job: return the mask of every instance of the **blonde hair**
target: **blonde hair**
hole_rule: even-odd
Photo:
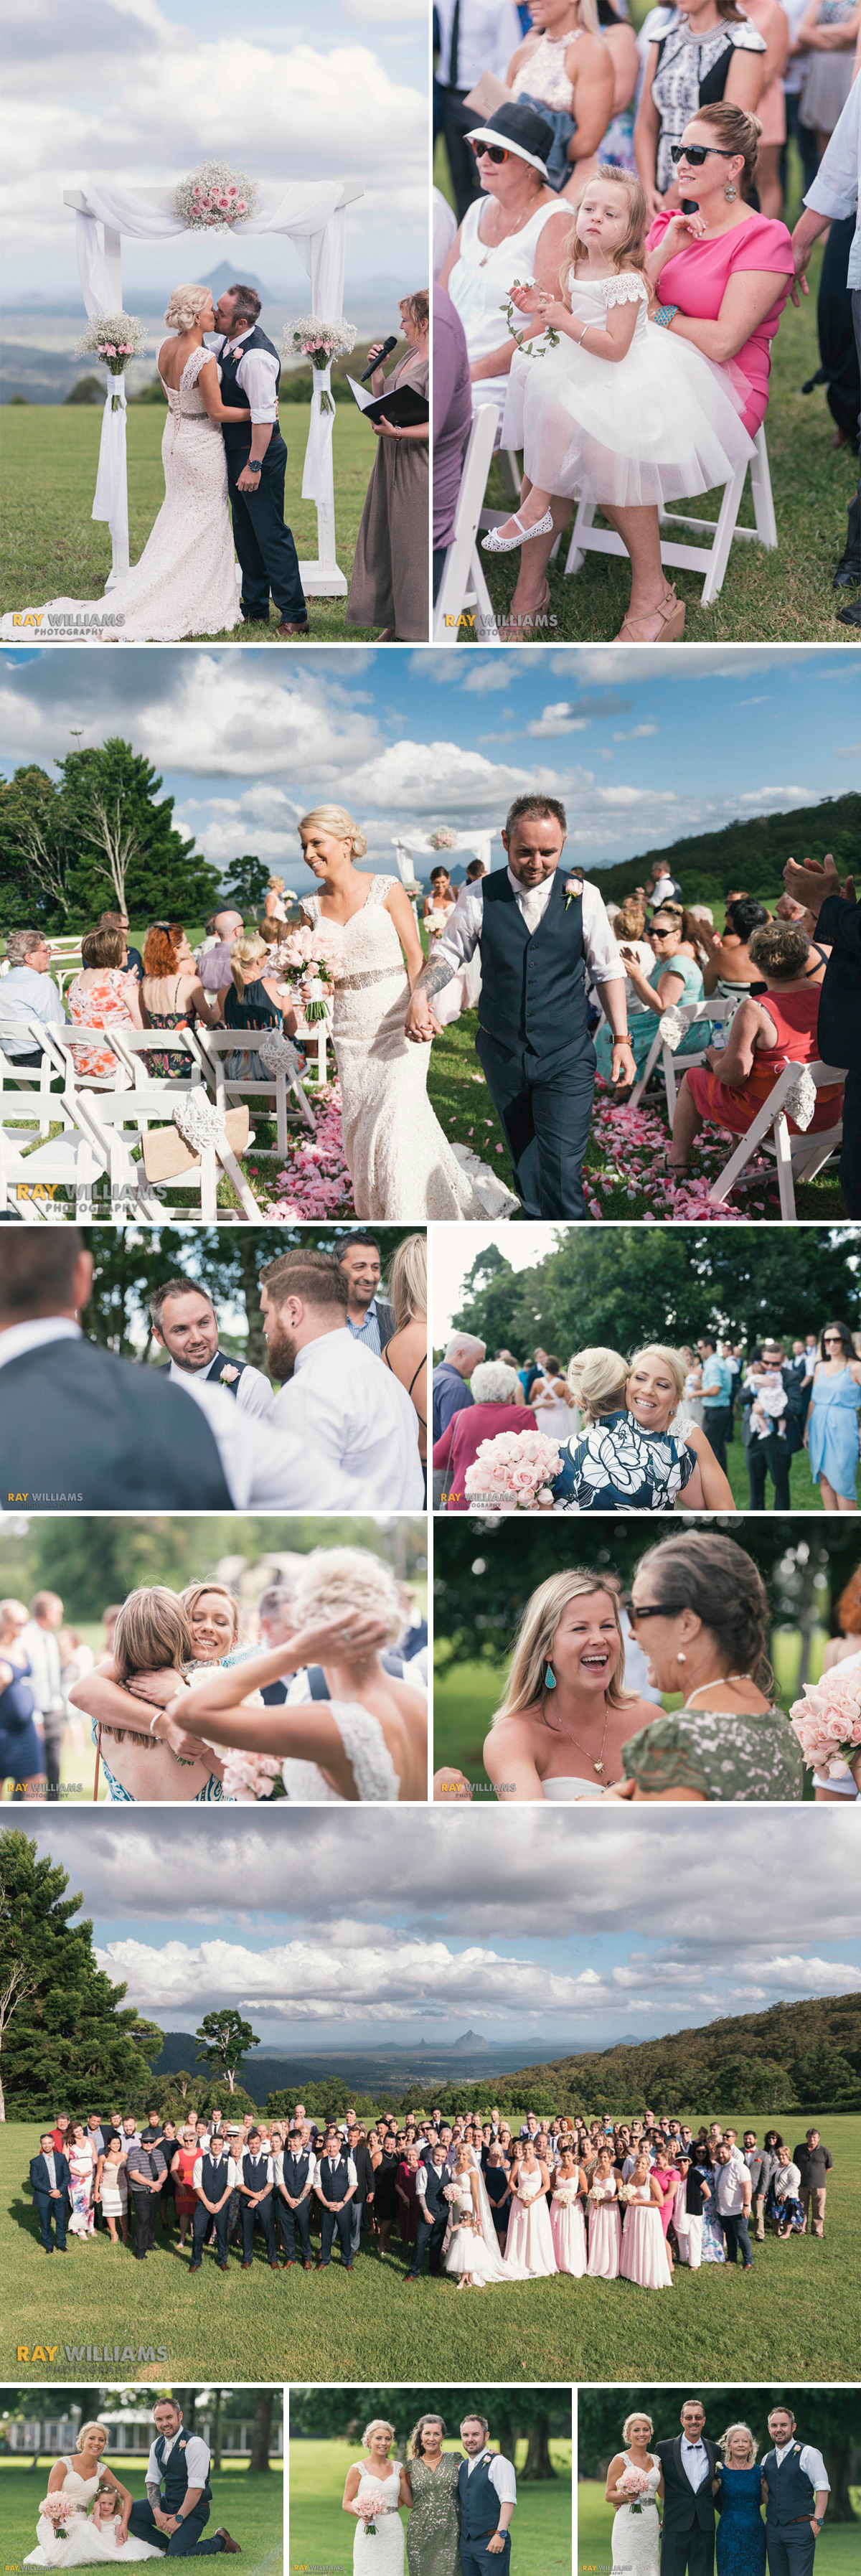
[[[584,1414],[587,1426],[597,1421],[601,1416],[624,1406],[624,1392],[628,1373],[625,1361],[621,1354],[605,1346],[593,1346],[572,1355],[567,1372],[567,1381],[576,1403]]]
[[[729,2446],[732,2435],[740,2430],[747,2435],[750,2448],[751,2466],[756,2461],[759,2446],[747,2425],[741,2422],[730,2424],[718,2439],[718,2446],[726,2462],[729,2455]]]
[[[416,1233],[407,1237],[397,1247],[390,1266],[389,1285],[396,1329],[401,1330],[412,1320],[427,1316],[427,1241],[425,1235]]]
[[[495,1725],[540,1701],[545,1722],[549,1722],[546,1704],[545,1663],[551,1658],[555,1636],[564,1608],[578,1597],[606,1590],[601,1574],[587,1568],[575,1568],[545,1580],[530,1597],[517,1632],[504,1701],[491,1722]],[[624,1708],[637,1695],[624,1689],[624,1642],[616,1596],[608,1590],[620,1648],[619,1662],[607,1689],[607,1704],[610,1709]]]
[[[628,1377],[642,1359],[653,1355],[668,1369],[673,1378],[678,1396],[682,1394],[687,1373],[687,1367],[682,1352],[674,1346],[651,1343],[640,1347],[629,1357],[627,1373]]]
[[[295,1604],[297,1624],[300,1628],[310,1619],[333,1617],[354,1609],[379,1617],[386,1625],[390,1641],[393,1645],[403,1626],[403,1613],[394,1576],[388,1566],[366,1549],[346,1546],[315,1548],[304,1561],[296,1589]]]
[[[301,818],[298,827],[300,838],[304,831],[316,827],[324,830],[337,838],[350,839],[351,855],[354,859],[366,855],[367,843],[363,833],[347,810],[337,804],[323,804],[311,810]]]
[[[280,893],[284,891],[285,880],[281,876],[275,875],[270,875],[268,882],[268,890],[275,891]]]
[[[29,1615],[26,1605],[14,1597],[10,1596],[0,1599],[0,1632],[10,1621],[21,1619],[26,1625]]]
[[[424,2446],[422,2438],[425,2426],[430,2422],[440,2425],[441,2437],[445,2438],[446,2430],[444,2420],[441,2415],[428,2412],[419,2418],[410,2435],[408,2449],[408,2456],[413,2459],[420,2459],[423,2455]]]
[[[198,284],[180,285],[172,291],[164,317],[166,327],[181,334],[193,328],[203,310],[213,302],[210,289]]]
[[[697,108],[687,122],[705,122],[718,133],[727,152],[741,156],[744,164],[741,194],[745,197],[756,173],[762,125],[758,117],[723,99]]]
[[[645,265],[645,238],[648,220],[646,198],[641,184],[635,173],[601,161],[585,183],[583,192],[596,179],[622,187],[628,196],[628,224],[621,243],[607,254],[610,268],[619,274],[625,268],[642,273]],[[576,268],[587,256],[587,246],[579,236],[577,216],[564,241],[562,261],[559,273],[560,283],[564,292],[570,267]]]
[[[107,2428],[98,2419],[93,2419],[80,2426],[75,2445],[76,2451],[80,2451],[83,2446],[84,2437],[92,2430],[98,2430],[104,2433],[107,2446]]]
[[[365,2428],[361,2437],[363,2447],[368,2449],[371,2436],[378,2431],[387,2432],[393,2441],[396,2437],[396,2428],[384,2419],[371,2419]]]
[[[622,2429],[622,2437],[624,2444],[629,2441],[633,2424],[639,2421],[644,2421],[648,2426],[649,2436],[653,2434],[653,2421],[644,2410],[633,2410],[625,2419]]]
[[[211,1593],[218,1595],[229,1603],[233,1619],[233,1643],[237,1642],[240,1629],[240,1604],[235,1594],[225,1585],[217,1581],[200,1581],[185,1586],[179,1596],[180,1603],[190,1622],[192,1622],[199,1602],[202,1597]]]
[[[232,980],[238,997],[242,999],[246,984],[257,980],[260,961],[268,956],[267,944],[256,931],[238,938],[233,944],[230,951]]]
[[[418,291],[401,299],[399,305],[400,316],[407,315],[418,332],[424,332],[428,328],[430,312],[430,302],[429,289]]]
[[[184,1603],[167,1586],[142,1586],[130,1594],[119,1612],[114,1630],[113,1653],[119,1680],[124,1680],[134,1673],[181,1665],[194,1660],[194,1649],[189,1618]]]

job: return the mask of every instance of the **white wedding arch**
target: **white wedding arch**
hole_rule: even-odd
[[[500,862],[504,856],[498,829],[478,829],[453,832],[450,844],[443,848],[436,846],[433,834],[410,828],[407,837],[397,836],[393,841],[400,877],[407,884],[415,877],[414,859],[429,857],[443,866],[458,852],[465,850],[481,861],[489,872],[494,864],[494,852]]]
[[[254,236],[278,235],[290,238],[310,280],[312,310],[328,321],[340,320],[343,310],[347,207],[365,193],[361,186],[334,179],[289,183],[259,181],[253,217],[228,230],[238,247]],[[185,234],[187,228],[173,210],[174,187],[131,187],[120,181],[94,180],[64,193],[64,203],[75,213],[78,263],[87,318],[123,310],[121,249],[123,237],[158,242]],[[312,371],[311,419],[303,469],[302,497],[317,504],[318,558],[299,564],[305,595],[346,596],[349,584],[337,564],[332,449],[333,413],[322,409],[321,394],[330,390],[329,371]],[[125,379],[109,375],[92,516],[110,525],[113,561],[107,589],[129,569]],[[215,230],[204,238],[221,239]]]

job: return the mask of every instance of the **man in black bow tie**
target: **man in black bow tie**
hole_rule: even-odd
[[[705,2410],[700,2400],[687,2400],[681,2410],[682,2433],[673,2440],[653,2443],[653,2451],[663,2470],[665,2498],[660,2554],[660,2576],[695,2576],[712,2576],[714,2562],[715,2516],[712,2483],[718,2456],[716,2445],[705,2437]]]

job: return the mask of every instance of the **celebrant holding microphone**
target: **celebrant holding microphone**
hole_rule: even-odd
[[[428,641],[429,624],[429,417],[401,425],[384,417],[369,422],[379,443],[365,499],[345,615],[347,626],[380,626],[380,641]],[[429,380],[429,292],[424,290],[401,300],[399,310],[407,351],[386,377],[382,368],[383,344],[373,344],[368,355],[373,363],[370,388],[375,399],[404,388],[427,403]]]

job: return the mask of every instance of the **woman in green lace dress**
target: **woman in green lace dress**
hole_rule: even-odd
[[[441,2450],[446,2428],[440,2416],[428,2414],[420,2418],[411,2435],[405,2468],[412,2495],[406,2542],[409,2576],[459,2576],[460,2503],[459,2498],[459,2456]]]
[[[767,1597],[759,1570],[745,1550],[723,1533],[699,1531],[671,1538],[646,1552],[634,1575],[630,1615],[633,1632],[648,1656],[649,1678],[664,1695],[684,1691],[684,1705],[670,1714],[658,1713],[622,1747],[623,1781],[608,1795],[715,1802],[795,1801],[803,1795],[804,1764],[787,1716],[773,1698],[774,1677],[765,1655],[768,1619]]]

